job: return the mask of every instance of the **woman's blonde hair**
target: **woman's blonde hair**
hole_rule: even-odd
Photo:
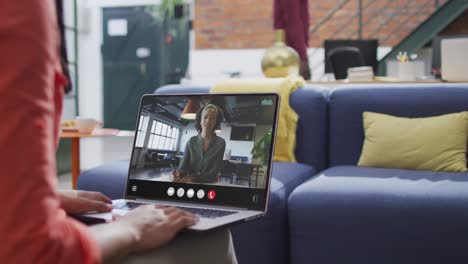
[[[222,109],[218,106],[213,104],[208,104],[202,108],[197,112],[196,117],[196,122],[195,126],[198,132],[199,132],[202,130],[200,124],[202,115],[206,112],[206,111],[211,110],[215,111],[216,115],[216,122],[214,128],[214,130],[216,130],[220,129],[220,124],[224,117]]]
[[[213,104],[209,104],[205,106],[202,111],[201,115],[203,116],[203,115],[206,111],[210,110],[210,109],[215,111],[216,113],[216,118],[218,118],[218,110],[217,106],[216,106]]]

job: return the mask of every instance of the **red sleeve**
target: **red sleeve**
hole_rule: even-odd
[[[0,248],[1,263],[99,263],[101,258],[98,246],[85,226],[69,218],[59,207],[59,202],[55,190],[56,184],[55,153],[58,123],[61,112],[61,103],[63,99],[63,91],[59,84],[60,74],[58,59],[58,47],[59,41],[54,2],[50,0],[0,0],[0,54],[0,121],[2,125],[0,132],[0,193],[3,199],[0,221],[0,236],[4,242]]]

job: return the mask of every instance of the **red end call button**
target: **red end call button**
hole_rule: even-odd
[[[209,192],[208,190],[208,194],[207,196],[209,200],[213,200],[216,196],[216,192],[214,190],[210,190]]]

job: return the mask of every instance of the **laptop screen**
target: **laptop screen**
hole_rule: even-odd
[[[274,94],[246,94],[214,95],[146,95],[142,98],[140,108],[125,197],[210,204],[264,210],[266,203],[272,155],[272,148],[278,108],[278,96]]]

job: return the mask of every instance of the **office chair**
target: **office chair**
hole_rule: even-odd
[[[235,179],[235,173],[236,171],[235,164],[234,164],[227,160],[223,160],[222,165],[220,172],[219,178],[219,182],[221,182],[223,178],[231,184],[233,184]]]
[[[238,163],[240,164],[236,164],[236,176],[235,180],[237,184],[242,184],[241,181],[245,181],[247,182],[247,186],[251,187],[251,177],[253,172],[253,168],[252,164],[242,163]]]
[[[331,50],[327,55],[327,59],[334,73],[336,80],[343,79],[347,78],[347,72],[348,68],[353,67],[365,66],[364,59],[359,49],[355,47],[336,47]]]

